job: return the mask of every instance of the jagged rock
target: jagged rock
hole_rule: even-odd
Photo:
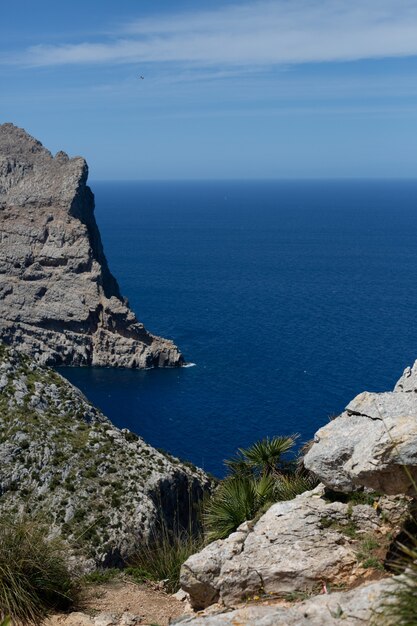
[[[346,626],[362,626],[369,623],[378,614],[384,594],[390,591],[395,583],[395,579],[384,579],[354,589],[350,591],[319,595],[292,606],[281,606],[249,605],[226,613],[224,612],[214,615],[181,618],[173,623],[184,625],[188,624],[195,626],[264,626],[338,626],[342,624]]]
[[[304,465],[316,474],[326,486],[337,491],[348,492],[364,486],[388,494],[405,494],[416,497],[417,465],[417,393],[403,393],[414,391],[417,369],[415,364],[412,369],[407,368],[395,387],[396,391],[384,393],[362,392],[347,405],[345,412],[322,428],[315,435],[314,444],[304,458]]]
[[[1,227],[0,250],[0,339],[46,364],[89,365],[133,367],[179,366],[184,359],[173,342],[149,334],[122,298],[116,281],[109,270],[94,215],[94,196],[86,183],[88,170],[85,160],[79,157],[70,159],[62,152],[54,156],[27,133],[11,124],[2,124],[0,128],[0,217]]]
[[[413,392],[417,392],[417,359],[412,367],[408,367],[404,370],[403,374],[398,381],[395,386],[394,391]]]
[[[290,501],[276,503],[255,523],[245,523],[225,540],[215,541],[186,561],[181,570],[181,587],[189,593],[192,606],[198,610],[217,602],[229,606],[235,606],[247,597],[271,593],[282,595],[297,591],[313,590],[321,586],[323,582],[330,581],[334,584],[350,582],[360,568],[356,552],[358,541],[350,531],[361,533],[383,533],[383,525],[380,517],[372,506],[347,504],[340,502],[328,502],[323,497],[324,489],[322,485],[312,491],[305,493]]]
[[[2,384],[0,395],[0,514],[23,511],[48,521],[51,535],[59,535],[73,545],[76,540],[83,556],[72,557],[73,569],[89,570],[97,566],[118,566],[136,550],[143,540],[155,533],[161,520],[170,528],[175,524],[186,526],[196,520],[195,505],[211,484],[202,470],[183,464],[175,458],[155,450],[136,435],[125,429],[119,430],[73,386],[56,372],[0,344],[0,377]]]

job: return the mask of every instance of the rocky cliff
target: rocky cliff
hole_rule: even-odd
[[[73,386],[54,371],[0,344],[0,515],[14,515],[20,512],[29,514],[33,518],[39,517],[49,524],[52,534],[60,536],[80,549],[79,563],[94,565],[118,565],[155,531],[162,520],[168,529],[175,523],[186,527],[195,514],[193,507],[211,484],[203,471],[185,465],[176,459],[154,449],[130,431],[118,429]]]
[[[20,351],[33,355],[41,363],[54,364],[141,367],[179,366],[184,359],[173,342],[151,335],[137,319],[121,296],[117,282],[109,270],[94,215],[94,196],[87,184],[88,167],[84,159],[79,157],[70,159],[61,151],[54,157],[39,142],[12,124],[2,124],[0,130],[0,338]]]

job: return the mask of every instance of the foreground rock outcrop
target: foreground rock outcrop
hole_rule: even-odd
[[[379,624],[378,615],[384,595],[390,592],[395,585],[395,580],[385,579],[380,581],[367,584],[351,591],[319,595],[315,596],[310,599],[297,603],[292,606],[269,606],[263,605],[257,606],[253,604],[225,613],[203,616],[184,618],[174,622],[182,625],[189,624],[193,626],[255,626],[308,626],[338,626],[342,624],[346,626],[358,626],[371,623],[371,619],[375,619],[374,624]]]
[[[382,393],[363,392],[351,401],[341,415],[323,427],[316,433],[314,443],[304,460],[305,466],[316,474],[325,485],[337,491],[349,492],[361,487],[366,487],[388,494],[406,494],[417,497],[417,401],[416,386],[417,365],[412,368],[407,368],[392,392]]]
[[[88,169],[85,160],[79,157],[70,159],[63,151],[54,156],[25,131],[10,124],[2,124],[0,128],[0,339],[21,351],[34,356],[40,363],[51,364],[146,367],[179,366],[184,359],[173,342],[151,335],[137,319],[120,293],[118,285],[108,267],[94,215],[94,197],[87,183]]]
[[[142,541],[156,532],[161,521],[170,529],[174,523],[186,527],[195,517],[194,506],[211,484],[203,471],[184,465],[179,461],[154,449],[130,431],[118,429],[73,386],[56,372],[0,344],[0,515],[24,513],[47,522],[51,534],[61,536],[80,551],[76,562],[83,567],[118,565],[134,552]]]
[[[271,594],[281,596],[296,592],[319,592],[324,582],[334,585],[351,584],[364,573],[359,555],[362,540],[366,538],[383,545],[389,529],[385,527],[381,513],[385,504],[382,500],[379,506],[379,513],[372,505],[333,502],[326,499],[322,484],[311,492],[307,492],[290,501],[276,503],[255,523],[245,523],[226,539],[213,542],[199,553],[192,556],[183,565],[181,573],[181,586],[189,595],[192,606],[198,610],[217,602],[230,607],[236,606],[245,599],[258,595]],[[388,509],[393,502],[387,501]]]
[[[347,624],[368,623],[375,609],[377,596],[391,584],[389,580],[357,588],[345,594],[319,594],[334,586],[354,587],[368,578],[370,572],[379,573],[396,553],[395,538],[415,514],[417,473],[417,363],[411,368],[407,368],[392,393],[361,393],[347,405],[345,412],[318,431],[303,463],[323,482],[315,489],[298,496],[294,500],[274,504],[258,521],[246,522],[226,539],[214,542],[187,560],[182,567],[181,584],[194,609],[200,610],[218,604],[218,614],[201,616],[184,623],[212,626],[234,624],[286,624],[336,624],[341,620]],[[244,601],[263,600],[264,605],[297,592],[316,594],[312,599],[293,607],[251,606],[237,609]],[[410,536],[405,531],[403,541]],[[225,612],[229,607],[237,611]]]

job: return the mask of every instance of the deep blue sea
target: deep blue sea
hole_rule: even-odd
[[[330,415],[340,412],[352,397],[364,390],[378,391],[391,389],[405,366],[417,359],[417,181],[355,181],[223,182],[93,182],[97,217],[110,267],[140,320],[154,333],[174,339],[194,368],[142,371],[85,368],[65,369],[64,373],[120,427],[127,427],[144,437],[148,442],[199,465],[219,476],[224,473],[223,459],[265,435],[300,433],[300,442],[308,440]]]

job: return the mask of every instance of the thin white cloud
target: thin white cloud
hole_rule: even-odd
[[[260,0],[210,11],[198,11],[182,14],[171,14],[130,23],[120,32],[100,43],[82,43],[55,45],[36,45],[16,56],[13,63],[35,66],[49,66],[71,64],[126,63],[183,63],[218,66],[265,66],[314,62],[344,61],[375,58],[409,56],[417,55],[417,2],[413,0],[274,0]]]

